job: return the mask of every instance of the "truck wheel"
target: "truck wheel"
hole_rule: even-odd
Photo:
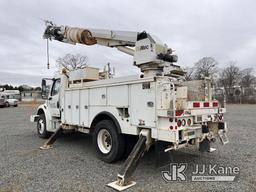
[[[116,127],[112,121],[110,120],[103,120],[96,125],[93,137],[94,144],[98,155],[100,159],[108,163],[111,163],[121,159],[125,151],[125,139],[123,135],[118,133]]]
[[[46,129],[46,121],[45,116],[44,114],[40,114],[37,122],[37,128],[38,136],[41,138],[48,138],[50,135],[48,131]]]

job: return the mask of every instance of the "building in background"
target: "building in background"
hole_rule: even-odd
[[[21,94],[21,100],[26,102],[35,101],[42,101],[42,96],[41,91],[31,90],[26,90],[28,91],[23,91]]]

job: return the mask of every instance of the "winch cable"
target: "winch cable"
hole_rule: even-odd
[[[47,69],[50,69],[49,58],[49,40],[48,37],[46,43],[47,41],[46,45],[47,43]]]

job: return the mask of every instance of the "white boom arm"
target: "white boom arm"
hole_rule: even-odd
[[[43,37],[47,39],[52,39],[67,43],[75,44],[78,43],[87,45],[91,45],[98,44],[104,46],[111,47],[115,47],[119,50],[134,57],[134,65],[138,66],[145,75],[169,75],[165,73],[171,73],[170,69],[166,70],[167,68],[176,69],[181,69],[177,66],[172,64],[172,63],[177,61],[177,56],[172,54],[172,50],[168,49],[167,45],[161,42],[156,38],[145,32],[139,33],[140,32],[118,31],[113,30],[93,29],[89,29],[73,27],[63,26],[58,26],[52,23],[47,21],[46,24],[46,28]],[[136,47],[133,49],[129,47]]]

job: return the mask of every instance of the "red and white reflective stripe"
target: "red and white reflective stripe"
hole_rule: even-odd
[[[175,112],[176,117],[177,116],[181,116],[184,112],[183,110],[178,110],[176,111]]]

